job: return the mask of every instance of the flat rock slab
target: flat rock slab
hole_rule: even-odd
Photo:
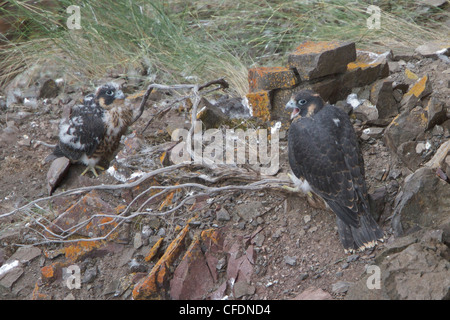
[[[354,42],[325,41],[321,42],[306,41],[299,46],[288,57],[288,66],[297,70],[302,80],[310,80],[333,74],[344,73],[347,69],[348,64],[356,59],[356,50]]]

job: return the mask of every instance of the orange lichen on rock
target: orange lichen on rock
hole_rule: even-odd
[[[298,46],[294,51],[294,54],[315,54],[320,53],[326,51],[335,49],[341,45],[341,43],[336,41],[321,41],[317,42],[311,41],[306,41]]]
[[[212,229],[209,229],[202,231],[200,237],[202,241],[207,241],[205,240],[210,239],[214,244],[218,244],[220,234],[218,230],[214,228],[210,228]]]
[[[58,274],[58,271],[61,270],[62,264],[58,262],[55,262],[50,265],[42,267],[41,270],[41,276],[42,280],[44,283],[48,283],[54,281],[56,278]]]
[[[164,296],[169,275],[170,274],[169,269],[173,263],[180,255],[184,247],[184,243],[189,231],[189,225],[188,223],[170,244],[163,255],[158,261],[147,276],[140,280],[138,284],[134,288],[132,293],[134,299],[162,299]]]
[[[40,293],[40,287],[37,281],[36,283],[32,293],[31,300],[49,300],[52,298],[46,294]]]
[[[252,68],[248,70],[249,91],[254,92],[262,90],[270,90],[282,88],[289,88],[295,86],[297,82],[297,80],[293,70],[285,67],[260,67],[256,68]]]
[[[145,258],[146,263],[147,262],[150,262],[156,255],[161,246],[162,242],[163,242],[163,238],[161,237],[152,247],[149,252]]]
[[[253,92],[246,95],[250,108],[251,106],[253,116],[259,118],[264,121],[266,121],[270,120],[270,102],[269,95],[268,91],[260,91],[258,92]]]
[[[317,42],[307,41],[297,47],[288,57],[288,67],[296,70],[302,81],[315,79],[329,75],[344,73],[347,69],[347,64],[357,59],[356,58],[356,50],[354,42],[329,41],[321,41]]]
[[[352,71],[359,68],[363,69],[380,64],[378,63],[374,64],[370,64],[366,62],[362,61],[353,61],[355,62],[351,62],[347,65],[347,69],[348,71]]]
[[[405,95],[413,95],[419,98],[423,97],[425,95],[428,88],[428,76],[424,76],[415,83],[411,88]]]
[[[77,261],[85,255],[102,246],[105,243],[102,241],[85,241],[81,240],[83,241],[79,241],[74,244],[70,245],[65,248],[65,257],[71,261],[73,262]]]

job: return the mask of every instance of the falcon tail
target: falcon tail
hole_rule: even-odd
[[[60,148],[58,143],[55,148],[51,154],[50,154],[44,159],[44,163],[47,163],[61,157],[63,157],[65,156],[61,149]]]
[[[339,235],[342,244],[346,253],[352,253],[358,250],[361,251],[375,247],[379,242],[384,242],[384,234],[382,230],[378,225],[370,214],[364,213],[366,214],[361,215],[359,221],[360,222],[358,228],[347,224],[337,216],[337,223]]]

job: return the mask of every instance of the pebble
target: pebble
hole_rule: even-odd
[[[218,222],[219,221],[229,221],[231,219],[230,215],[226,209],[225,208],[221,208],[216,214]]]
[[[94,280],[97,276],[97,271],[98,271],[96,266],[94,266],[94,267],[86,269],[86,271],[85,271],[82,279],[82,283],[84,284],[93,282]]]
[[[142,234],[139,232],[137,233],[136,233],[134,238],[133,245],[134,249],[139,249],[143,244],[142,238]]]
[[[310,220],[311,222],[311,216],[309,215],[305,215],[303,218],[303,219],[305,223],[305,224],[309,222]]]
[[[302,281],[308,278],[309,274],[308,276],[308,273],[300,273],[298,278],[301,282]]]
[[[338,282],[333,284],[332,287],[332,291],[333,293],[342,294],[346,293],[352,284],[351,282],[343,281],[338,281]]]
[[[284,262],[289,265],[294,266],[297,264],[297,257],[285,256],[284,258]]]

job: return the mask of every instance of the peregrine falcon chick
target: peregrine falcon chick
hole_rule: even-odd
[[[53,152],[50,156],[54,158],[66,156],[73,163],[81,162],[88,167],[81,174],[82,176],[90,170],[97,178],[98,176],[96,169],[105,170],[97,164],[102,160],[110,161],[119,145],[121,137],[126,131],[132,121],[133,111],[126,107],[124,103],[125,96],[116,83],[108,83],[97,88],[94,94],[87,95],[84,99],[83,104],[72,107],[67,118],[61,119],[59,130],[59,142]]]
[[[360,150],[355,132],[347,114],[333,105],[325,104],[322,98],[317,94],[309,90],[304,90],[292,96],[285,109],[292,109],[291,120],[288,138],[288,156],[291,169],[295,176],[301,181],[300,188],[306,193],[312,192],[321,197],[336,215],[338,230],[341,242],[346,252],[352,252],[357,249],[361,250],[374,247],[378,241],[384,241],[383,232],[370,214],[365,177],[364,161]]]

